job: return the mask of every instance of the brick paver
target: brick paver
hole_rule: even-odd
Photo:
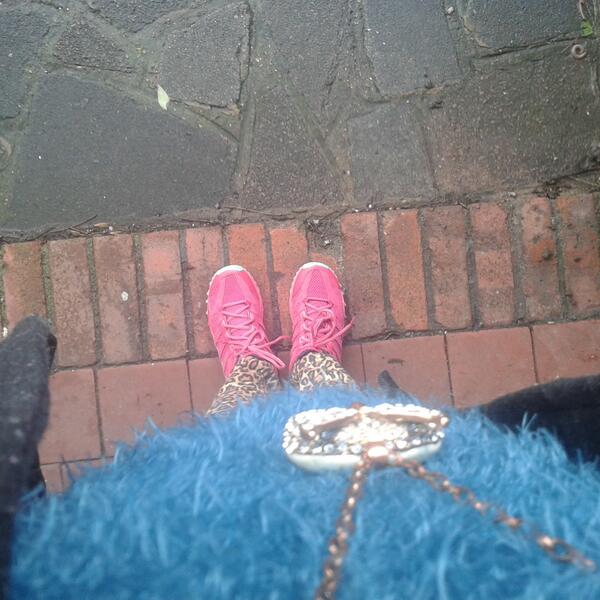
[[[376,385],[379,373],[386,368],[401,388],[430,404],[466,407],[486,402],[497,396],[534,383],[600,372],[599,239],[595,218],[596,196],[584,195],[548,199],[535,197],[428,208],[346,214],[330,226],[332,244],[322,247],[312,231],[307,237],[300,222],[269,224],[255,223],[139,233],[137,245],[129,234],[41,242],[10,244],[3,246],[1,314],[7,315],[10,327],[28,311],[44,315],[47,292],[48,312],[59,338],[58,372],[51,377],[52,405],[49,427],[40,449],[46,479],[53,491],[67,485],[65,468],[79,469],[82,464],[98,465],[102,456],[112,456],[116,442],[133,440],[133,429],[142,429],[149,416],[160,426],[172,425],[192,411],[205,412],[224,379],[210,336],[205,315],[205,296],[211,276],[227,260],[245,265],[256,278],[265,300],[267,326],[273,334],[289,332],[287,294],[295,269],[307,259],[324,261],[337,271],[346,288],[349,314],[357,319],[353,331],[344,348],[343,363],[359,384]],[[43,255],[47,254],[49,286],[43,285]],[[287,362],[290,351],[280,346],[277,353]]]
[[[510,324],[514,318],[514,286],[512,266],[510,236],[506,211],[496,203],[486,204],[475,204],[470,207],[470,215],[472,230],[473,251],[475,264],[476,288],[479,316],[481,323],[487,326]]]
[[[455,405],[461,407],[472,406],[484,403],[502,395],[536,384],[533,354],[530,333],[527,328],[511,328],[474,332],[448,333],[448,355],[453,388]]]
[[[533,337],[536,363],[540,382],[548,381],[561,377],[573,377],[591,375],[600,373],[600,321],[582,321],[584,322],[534,326],[533,331]]]
[[[383,221],[383,231],[387,268],[386,274],[388,285],[391,315],[395,322],[395,326],[403,330],[426,330],[428,326],[427,303],[426,297],[422,255],[421,233],[416,209],[385,214]]]
[[[397,340],[379,341],[363,345],[363,352],[366,378],[369,386],[377,387],[377,379],[382,370],[387,370],[402,390],[417,397],[427,404],[438,405],[451,404],[451,396],[446,357],[444,347],[444,338],[440,335]]]
[[[183,297],[183,284],[181,272],[181,262],[179,248],[179,236],[177,231],[169,231],[146,234],[141,236],[142,257],[143,261],[146,322],[149,354],[152,359],[161,359],[178,357],[185,354],[187,347]]]
[[[60,464],[49,464],[42,466],[42,473],[46,486],[47,491],[52,494],[62,492],[64,488],[61,468]]]
[[[600,252],[597,231],[596,208],[593,196],[588,195],[574,198],[558,198],[557,207],[562,223],[562,229],[564,252],[565,274],[567,298],[571,312],[575,315],[585,315],[600,309]]]
[[[545,198],[537,198],[524,202],[519,206],[522,234],[522,283],[528,317],[533,320],[551,319],[559,317],[561,313],[561,305],[557,261],[557,252],[550,203]]]
[[[133,238],[127,235],[96,237],[93,242],[100,319],[103,359],[106,363],[136,362],[142,358],[140,319],[133,242]]]
[[[206,312],[206,297],[212,274],[224,265],[222,234],[221,229],[216,227],[208,227],[200,229],[189,229],[185,232],[187,263],[184,272],[190,295],[190,312],[192,321],[195,350],[197,354],[207,354],[213,351],[213,346],[210,334]]]
[[[23,318],[31,314],[46,315],[45,297],[42,274],[41,253],[41,245],[37,241],[6,246],[3,259],[4,287],[7,321],[7,327],[12,328]]]
[[[217,358],[204,358],[190,361],[188,366],[191,391],[191,398],[193,407],[196,412],[203,413],[209,408],[217,392],[224,382],[224,377],[220,363]]]
[[[464,209],[460,205],[423,210],[426,233],[428,256],[430,261],[432,298],[435,323],[442,327],[449,328],[461,328],[470,326],[472,320],[468,286],[467,261],[467,245]]]
[[[121,440],[132,441],[134,437],[133,430],[141,431],[149,418],[160,427],[172,426],[192,408],[189,390],[187,367],[184,360],[162,362],[104,368],[98,371],[98,389],[101,412],[103,437],[105,446],[110,455],[113,451],[117,442]]]
[[[374,213],[344,215],[341,221],[341,227],[343,243],[343,258],[349,305],[352,312],[356,319],[352,332],[352,336],[357,339],[381,334],[386,328],[381,260],[379,250],[379,243],[377,217]]]
[[[49,426],[39,448],[41,462],[55,462],[63,460],[77,460],[97,457],[101,455],[100,438],[95,392],[94,373],[90,368],[74,371],[65,371],[54,374],[50,380],[50,403]]]
[[[49,261],[52,285],[54,316],[54,324],[58,340],[57,363],[61,367],[90,365],[96,362],[95,328],[90,278],[87,257],[87,246],[85,238],[50,242],[48,245]]]

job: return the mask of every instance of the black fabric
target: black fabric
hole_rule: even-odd
[[[47,425],[49,404],[48,378],[57,342],[46,321],[36,317],[29,317],[17,325],[12,333],[0,346],[0,594],[5,598],[14,516],[19,507],[19,501],[23,494],[43,481],[37,453],[37,446]]]
[[[572,459],[580,457],[591,462],[600,458],[600,375],[569,379],[560,379],[550,383],[530,387],[498,398],[480,409],[490,420],[515,430],[527,422],[532,429],[545,428],[555,435]],[[388,371],[381,371],[377,382],[389,398],[402,391]]]
[[[526,420],[531,422],[531,428],[546,428],[557,437],[571,458],[581,457],[590,461],[600,458],[600,375],[570,379],[562,379],[549,383],[528,388],[499,398],[481,408],[482,412],[494,422],[505,425],[512,429],[516,429]]]

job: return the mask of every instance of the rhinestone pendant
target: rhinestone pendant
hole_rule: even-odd
[[[355,467],[366,452],[379,464],[388,464],[396,457],[420,461],[424,461],[439,450],[444,436],[444,430],[450,421],[441,411],[428,409],[412,404],[407,405],[385,403],[373,407],[357,405],[347,408],[313,409],[299,413],[290,418],[284,428],[282,446],[288,457],[294,464],[311,471],[342,469]]]

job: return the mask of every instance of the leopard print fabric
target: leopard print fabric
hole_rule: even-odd
[[[216,396],[207,414],[212,415],[225,413],[231,410],[240,402],[248,403],[258,396],[263,396],[282,388],[277,371],[270,363],[252,356],[248,356],[240,359],[229,377]],[[332,357],[324,353],[314,352],[309,352],[296,361],[290,376],[290,384],[303,393],[319,387],[343,386],[348,387],[356,386],[355,382],[337,361]]]
[[[263,396],[269,393],[280,389],[281,385],[277,371],[273,365],[267,361],[251,356],[241,357],[229,377],[217,394],[207,414],[212,415],[225,413],[234,408],[240,402],[248,403],[257,396]]]
[[[327,354],[319,352],[309,352],[297,360],[294,365],[290,377],[290,384],[302,392],[311,391],[318,387],[332,387],[336,386],[351,387],[356,387],[356,383],[353,379],[334,358]]]

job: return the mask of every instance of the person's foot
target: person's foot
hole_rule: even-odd
[[[271,363],[275,369],[284,368],[284,363],[270,350],[271,346],[279,340],[269,342],[265,331],[263,319],[263,304],[259,289],[251,275],[242,266],[230,265],[217,271],[211,281],[207,296],[207,311],[209,327],[226,377],[230,375],[240,357],[253,356]]]
[[[309,352],[321,352],[329,355],[341,362],[343,336],[351,328],[352,322],[346,325],[344,297],[340,284],[334,272],[323,263],[311,262],[301,266],[294,278],[290,292],[290,314],[293,326],[292,345],[290,360],[290,370],[299,357]]]

